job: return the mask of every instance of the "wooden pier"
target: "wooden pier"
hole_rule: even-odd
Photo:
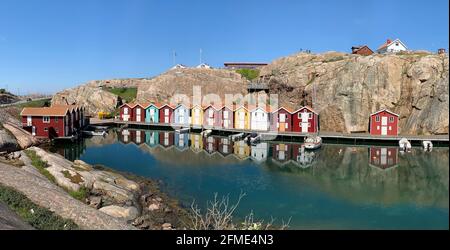
[[[302,141],[306,136],[317,135],[321,137],[325,143],[338,143],[358,145],[358,144],[383,145],[398,145],[398,141],[403,138],[407,139],[414,145],[421,145],[422,141],[432,141],[435,146],[449,146],[449,135],[430,135],[426,136],[412,135],[386,136],[374,136],[367,133],[360,133],[354,134],[330,132],[320,132],[317,134],[313,134],[293,132],[258,131],[239,129],[228,129],[220,127],[206,127],[187,125],[176,124],[156,123],[135,122],[129,121],[128,122],[112,119],[103,121],[98,119],[93,121],[91,119],[91,124],[96,125],[126,125],[130,128],[145,129],[175,130],[182,128],[189,128],[193,131],[201,131],[211,129],[213,134],[224,135],[229,135],[241,133],[249,134],[252,133],[257,133],[267,138],[273,138],[273,140]]]

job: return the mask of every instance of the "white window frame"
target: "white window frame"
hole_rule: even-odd
[[[45,127],[44,130],[44,132],[48,132],[49,131],[48,127]]]
[[[381,120],[380,116],[378,115],[376,115],[375,120],[376,122],[380,122]]]
[[[43,116],[43,123],[47,123],[46,124],[50,123],[51,118],[49,117],[51,116]]]
[[[394,123],[395,120],[394,117],[390,116],[392,117],[389,117],[389,121],[390,123]]]

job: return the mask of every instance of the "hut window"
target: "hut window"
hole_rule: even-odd
[[[380,116],[378,114],[376,117],[376,122],[380,122]]]
[[[390,117],[389,120],[392,124],[394,121],[394,117]]]
[[[55,117],[55,123],[58,123],[58,117]]]
[[[128,108],[124,108],[124,114],[127,115],[128,115],[129,109]]]
[[[313,118],[313,114],[311,113],[309,113],[309,119],[312,119]]]
[[[50,123],[50,117],[48,116],[44,116],[43,119],[43,123]]]
[[[228,119],[228,111],[224,111],[224,118],[227,119]]]
[[[45,130],[43,131],[48,132],[48,128],[47,127],[43,129]]]

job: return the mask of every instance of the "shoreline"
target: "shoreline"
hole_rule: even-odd
[[[100,165],[90,165],[81,161],[71,162],[56,154],[48,152],[33,146],[26,151],[20,151],[20,157],[9,161],[16,161],[15,165],[2,161],[0,165],[0,184],[23,194],[35,204],[49,210],[62,218],[72,220],[82,229],[127,229],[164,230],[183,229],[187,226],[188,212],[176,200],[160,190],[158,181],[134,175],[130,173],[122,173]],[[46,168],[39,168],[33,165],[39,160],[48,164]],[[35,152],[35,156],[30,157],[30,151]]]

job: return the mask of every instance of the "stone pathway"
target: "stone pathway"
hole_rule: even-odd
[[[26,168],[17,168],[6,164],[0,163],[0,183],[13,188],[25,194],[33,202],[54,212],[60,216],[72,220],[83,229],[96,230],[131,230],[136,228],[128,224],[123,220],[114,218],[83,203],[73,198],[63,190],[49,181],[40,174],[27,171]]]

